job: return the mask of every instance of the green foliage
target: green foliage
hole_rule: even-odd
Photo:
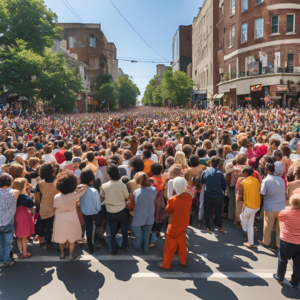
[[[111,83],[103,83],[95,95],[95,99],[97,100],[100,105],[100,107],[108,107],[110,110],[116,107],[117,105],[117,98],[118,96],[115,87],[115,85]]]
[[[172,72],[172,69],[167,69],[163,76],[162,85],[162,91],[161,95],[163,99],[168,99],[168,101],[174,105],[178,106],[182,105],[184,106],[188,104],[191,100],[194,83],[192,79],[184,72],[178,71]]]
[[[159,79],[159,76],[154,79],[150,80],[146,88],[144,95],[142,99],[142,104],[148,106],[163,106],[163,100],[166,99],[174,105],[187,105],[191,100],[192,93],[194,84],[193,80],[183,72],[175,71],[173,75],[172,68],[168,68],[164,74],[160,85],[157,84],[157,80]]]
[[[45,47],[53,48],[54,39],[61,39],[62,35],[62,29],[57,22],[57,15],[45,6],[43,0],[0,0],[0,28],[3,35],[0,38],[0,45],[4,46],[13,45],[17,45],[17,41],[21,39],[27,43],[27,49],[30,49],[34,52],[39,54],[43,53]]]
[[[0,81],[0,86],[5,86],[10,93],[15,94],[29,98],[35,95],[37,86],[35,81],[32,80],[32,76],[39,76],[41,72],[41,68],[43,63],[43,59],[40,55],[36,54],[31,50],[27,50],[25,41],[20,40],[16,40],[15,43],[16,46],[6,46],[0,47],[0,74],[1,72]]]
[[[137,86],[133,83],[131,79],[130,79],[126,76],[122,76],[117,78],[119,79],[116,81],[115,86],[118,98],[118,102],[120,106],[121,107],[125,107],[137,105],[136,104],[137,97],[141,94]]]
[[[225,72],[225,74],[223,76],[221,81],[224,82],[225,82],[229,80],[229,72]]]
[[[38,89],[37,98],[45,99],[52,102],[50,102],[50,107],[58,107],[64,109],[62,110],[70,113],[75,105],[76,94],[80,93],[82,89],[79,67],[71,62],[66,60],[65,55],[61,53],[57,53],[48,48],[45,49],[43,63],[42,67],[42,71],[35,81],[37,85]],[[69,64],[71,64],[72,68],[69,68]]]
[[[95,80],[95,88],[93,89],[97,90],[102,86],[100,85],[107,83],[111,83],[112,79],[112,76],[109,74],[101,74],[97,75],[97,76]]]

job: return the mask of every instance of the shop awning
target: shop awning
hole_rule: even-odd
[[[216,96],[217,97],[213,99],[215,100],[219,100],[225,95],[223,94],[219,94]]]
[[[214,100],[216,98],[218,94],[215,94],[213,97]]]

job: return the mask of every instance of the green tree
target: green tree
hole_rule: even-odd
[[[155,106],[163,106],[163,100],[162,93],[163,87],[162,85],[158,85],[153,94],[153,102]]]
[[[186,106],[191,100],[192,93],[194,84],[193,80],[184,72],[178,71],[172,72],[172,69],[167,69],[163,76],[162,85],[162,91],[161,95],[163,99],[168,99],[168,101],[174,105],[181,105]]]
[[[109,74],[101,74],[97,75],[97,76],[95,80],[95,86],[94,90],[99,90],[99,88],[100,88],[102,84],[109,83],[111,83],[112,79],[112,76]]]
[[[100,88],[95,95],[96,102],[97,101],[100,105],[100,107],[108,107],[110,110],[116,107],[117,105],[117,97],[118,97],[114,84],[110,83],[103,83]]]
[[[142,104],[146,106],[149,106],[154,105],[153,94],[154,94],[156,81],[155,79],[151,79],[148,84],[145,90],[142,100]]]
[[[76,94],[80,93],[82,89],[81,79],[78,65],[75,64],[71,61],[66,60],[65,54],[53,52],[50,48],[46,48],[44,52],[42,71],[36,79],[35,82],[37,86],[37,98],[45,99],[50,102],[50,106],[54,108],[60,108],[67,112],[71,112],[75,105]]]
[[[133,83],[131,79],[130,79],[126,76],[120,76],[122,77],[118,77],[118,79],[115,84],[117,94],[118,98],[118,102],[120,106],[121,107],[125,107],[137,105],[136,104],[137,97],[141,94],[137,86]]]
[[[9,93],[15,94],[29,98],[29,97],[33,97],[36,93],[37,83],[31,78],[34,76],[39,76],[41,73],[43,63],[43,59],[40,55],[36,54],[31,50],[26,50],[26,43],[21,40],[16,40],[15,43],[16,46],[12,46],[0,47],[0,75],[0,87],[5,86]]]
[[[53,48],[54,39],[60,40],[62,36],[62,29],[58,24],[57,19],[57,15],[49,9],[46,6],[42,0],[0,0],[0,45],[3,46],[13,45],[18,46],[17,40],[22,40],[26,42],[26,48],[31,50],[36,53],[42,54],[45,47]]]

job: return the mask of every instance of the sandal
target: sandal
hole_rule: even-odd
[[[198,221],[198,228],[201,228],[201,221]]]
[[[29,258],[33,255],[31,253],[27,252],[25,253],[23,253],[22,256],[24,258]]]
[[[260,240],[258,240],[259,244],[261,244],[263,246],[268,248],[269,246],[265,244]]]
[[[61,254],[60,257],[60,259],[64,259],[65,258],[65,254]]]
[[[206,228],[206,232],[209,233],[210,233],[210,228]]]
[[[225,230],[221,227],[222,228],[218,228],[219,232],[223,233],[224,234],[225,234]]]
[[[273,245],[278,251],[279,248],[276,243],[273,243]]]
[[[151,244],[150,243],[149,248],[152,248],[156,246],[155,244]]]
[[[75,259],[76,259],[77,255],[77,253],[73,253],[72,257],[69,257],[69,261],[71,261]]]

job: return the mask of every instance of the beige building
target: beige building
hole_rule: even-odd
[[[214,71],[217,67],[217,44],[215,44],[214,32],[215,30],[217,19],[214,15],[214,9],[217,1],[205,0],[197,15],[194,19],[192,27],[192,78],[195,83],[193,95],[193,101],[201,101],[206,97],[208,102],[211,100],[216,92],[216,84],[219,83],[214,81]]]

